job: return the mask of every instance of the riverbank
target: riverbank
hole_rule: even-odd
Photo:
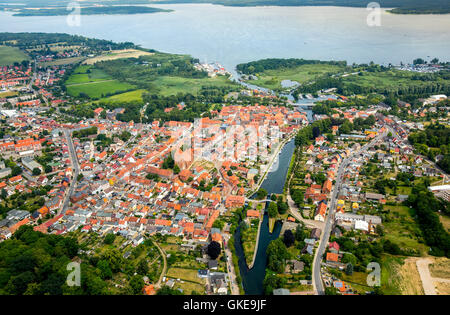
[[[256,241],[255,248],[252,260],[249,266],[247,267],[250,269],[252,269],[255,262],[257,251],[259,243],[259,239],[261,228],[261,227],[263,220],[263,215],[261,215],[259,219],[259,222],[257,236]]]

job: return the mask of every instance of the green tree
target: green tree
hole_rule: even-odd
[[[260,200],[264,199],[267,195],[268,194],[266,190],[262,188],[261,188],[257,191],[256,195],[257,193],[257,199]]]
[[[37,176],[41,174],[41,170],[38,168],[34,168],[32,171],[32,175],[35,176]]]
[[[133,294],[137,295],[142,294],[142,291],[145,284],[142,278],[142,276],[138,275],[136,275],[132,277],[130,281],[130,287],[132,288]]]
[[[348,263],[346,267],[345,273],[348,275],[353,275],[353,265],[352,263]]]
[[[275,272],[282,273],[285,268],[285,261],[289,258],[289,254],[287,250],[286,246],[279,237],[278,239],[271,241],[268,246],[266,251],[267,257],[267,268]]]
[[[270,218],[274,218],[278,216],[278,211],[276,203],[272,202],[270,202],[268,208],[268,214]]]
[[[149,271],[148,263],[146,259],[145,258],[141,260],[140,261],[138,265],[137,272],[137,273],[143,275],[147,275]]]
[[[102,279],[111,279],[113,274],[108,262],[105,260],[101,260],[97,263],[97,267],[100,271],[100,274]]]
[[[103,242],[106,244],[111,245],[115,241],[116,235],[112,233],[108,233],[105,237]]]

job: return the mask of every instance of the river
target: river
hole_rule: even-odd
[[[249,270],[247,266],[240,241],[240,227],[237,228],[234,236],[235,242],[235,248],[239,261],[240,274],[244,290],[246,294],[255,295],[263,294],[263,281],[265,276],[266,264],[266,250],[269,243],[279,237],[282,225],[280,222],[276,222],[273,233],[269,233],[268,216],[265,212],[261,227],[256,257],[253,267]],[[277,166],[273,168],[273,172],[269,172],[261,187],[267,190],[269,194],[274,193],[278,194],[282,193],[287,173],[295,147],[295,140],[293,139],[284,146],[279,155],[279,161]]]

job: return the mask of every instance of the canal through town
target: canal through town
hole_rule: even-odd
[[[257,252],[254,264],[252,269],[248,269],[245,259],[241,242],[240,227],[237,228],[234,235],[235,243],[235,250],[238,257],[239,268],[243,286],[245,293],[249,295],[260,295],[264,293],[263,286],[263,281],[265,276],[266,264],[266,251],[267,247],[271,241],[277,239],[280,233],[282,225],[281,222],[276,222],[273,233],[269,233],[268,216],[267,212],[265,212],[260,232]],[[287,173],[295,147],[295,140],[291,139],[280,152],[278,160],[274,165],[264,181],[261,187],[267,190],[269,194],[274,193],[278,194],[282,193]]]

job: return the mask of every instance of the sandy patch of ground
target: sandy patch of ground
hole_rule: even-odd
[[[420,275],[422,282],[423,287],[426,295],[450,295],[450,260],[447,258],[443,258],[429,257],[417,260],[417,265]]]
[[[450,283],[441,282],[437,282],[436,285],[436,291],[438,295],[450,295]]]
[[[439,258],[435,258],[433,263],[429,266],[430,272],[432,277],[437,278],[439,278],[450,279],[450,259],[443,257]]]
[[[133,49],[128,49],[124,50],[115,50],[111,51],[106,54],[87,59],[82,63],[85,64],[92,65],[96,63],[96,62],[113,60],[127,58],[137,58],[141,56],[149,55],[153,55],[153,53],[151,53],[139,50]]]
[[[417,258],[407,258],[402,266],[398,268],[398,272],[401,279],[399,283],[400,289],[404,295],[423,295],[424,293],[420,276],[419,272],[417,268],[416,263]]]

